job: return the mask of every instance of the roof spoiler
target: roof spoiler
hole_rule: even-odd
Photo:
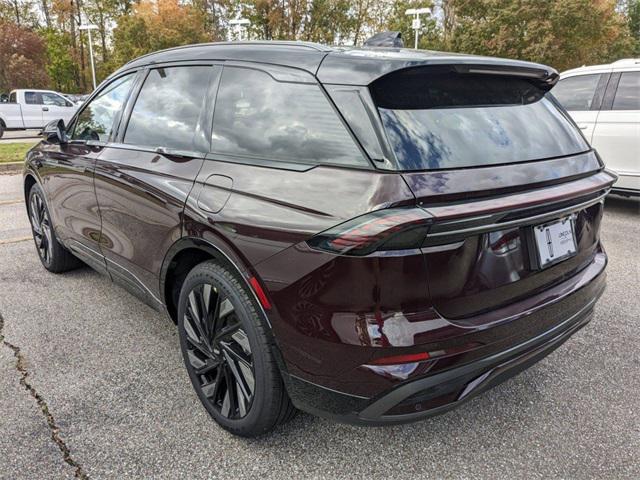
[[[540,88],[546,91],[550,91],[559,79],[559,74],[553,69],[546,67],[540,66],[540,68],[526,66],[512,65],[506,65],[461,64],[453,66],[453,70],[458,73],[467,74],[483,74],[509,76],[531,80]]]

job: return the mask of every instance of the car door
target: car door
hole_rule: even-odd
[[[22,114],[25,128],[41,128],[43,125],[43,107],[40,92],[32,91],[24,91],[23,94],[24,100],[21,104]]]
[[[133,293],[154,306],[161,305],[158,279],[165,253],[182,234],[182,215],[185,203],[208,150],[212,110],[213,82],[219,75],[220,67],[211,65],[174,65],[151,67],[128,105],[116,141],[108,144],[97,160],[95,179],[96,191],[102,219],[101,245],[111,277]]]
[[[601,111],[598,118],[592,142],[607,166],[620,176],[614,188],[629,190],[640,190],[640,71],[614,72]]]
[[[53,92],[41,92],[43,107],[42,106],[43,114],[43,126],[53,120],[62,119],[64,120],[65,124],[68,124],[75,112],[75,109],[72,102]]]
[[[68,248],[90,265],[100,271],[107,271],[99,245],[101,222],[94,185],[94,169],[96,160],[102,151],[103,145],[110,139],[112,132],[134,83],[135,73],[130,73],[113,80],[100,90],[84,107],[68,128],[69,141],[62,144],[43,142],[41,149],[44,159],[39,169],[45,190],[49,201],[50,211],[56,234]]]
[[[609,72],[603,73],[581,74],[562,78],[553,89],[552,93],[568,112],[581,130],[586,139],[591,142],[600,107],[609,76]]]

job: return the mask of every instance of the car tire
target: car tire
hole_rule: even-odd
[[[35,183],[29,191],[29,201],[27,207],[35,245],[40,259],[44,267],[49,271],[53,273],[62,273],[77,268],[83,263],[61,245],[56,236],[51,221],[51,217],[45,199],[44,193],[39,185]]]
[[[191,381],[202,403],[212,418],[221,426],[233,434],[245,437],[253,437],[261,435],[293,417],[296,411],[287,394],[273,351],[273,341],[264,316],[250,296],[246,288],[234,273],[214,261],[208,261],[195,266],[187,276],[182,286],[178,306],[178,324],[181,347],[185,364]]]
[[[3,123],[0,120],[0,138],[2,138],[4,133],[5,128]]]

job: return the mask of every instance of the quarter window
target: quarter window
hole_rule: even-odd
[[[76,121],[71,138],[78,140],[89,140],[108,141],[111,135],[116,117],[125,103],[131,89],[134,77],[134,74],[130,74],[121,77],[110,84],[103,90],[89,103],[83,109]]]
[[[593,74],[591,75],[585,75],[575,76],[563,79],[553,88],[552,93],[567,111],[587,111],[591,109],[592,103],[594,98],[597,85],[601,75],[599,74]]]
[[[132,111],[124,139],[124,143],[149,146],[160,146],[174,149],[191,151],[196,150],[195,143],[197,125],[206,96],[214,68],[205,66],[159,68],[150,71]]]
[[[225,67],[223,73],[215,107],[212,146],[214,152],[245,157],[293,162],[367,166],[368,163],[318,85],[282,82],[276,80],[266,72],[238,67]]]
[[[640,110],[640,72],[626,72],[621,75],[612,106],[612,110]]]

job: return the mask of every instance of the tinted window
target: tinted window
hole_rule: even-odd
[[[77,118],[75,127],[72,134],[72,139],[108,141],[112,132],[114,125],[114,120],[126,101],[134,79],[134,74],[129,74],[116,80],[110,84],[103,90],[84,108]]]
[[[582,75],[561,79],[551,92],[567,111],[585,111],[590,110],[594,97],[597,85],[600,78],[600,74],[595,74],[591,75]]]
[[[13,92],[11,94],[10,92],[9,101],[11,103],[16,103],[16,94],[17,93]]]
[[[36,92],[25,92],[25,103],[28,104],[40,104],[40,101]]]
[[[404,71],[397,74],[392,74],[372,85],[372,95],[377,105],[389,140],[401,170],[445,169],[503,164],[557,157],[586,151],[590,148],[578,131],[552,99],[545,96],[543,91],[527,81],[498,76],[445,74],[441,76],[427,73]]]
[[[124,139],[124,143],[151,146],[160,146],[182,150],[196,150],[194,143],[198,121],[207,92],[213,68],[204,66],[180,67],[163,68],[151,70],[141,90],[132,112]]]
[[[640,110],[640,72],[626,72],[621,75],[613,102],[612,109],[615,110]]]
[[[68,106],[68,102],[58,95],[50,93],[42,93],[42,102],[44,105],[61,106]]]
[[[223,73],[215,107],[212,150],[216,152],[275,160],[299,162],[369,165],[318,85],[280,82],[264,72],[250,69],[225,67]]]

